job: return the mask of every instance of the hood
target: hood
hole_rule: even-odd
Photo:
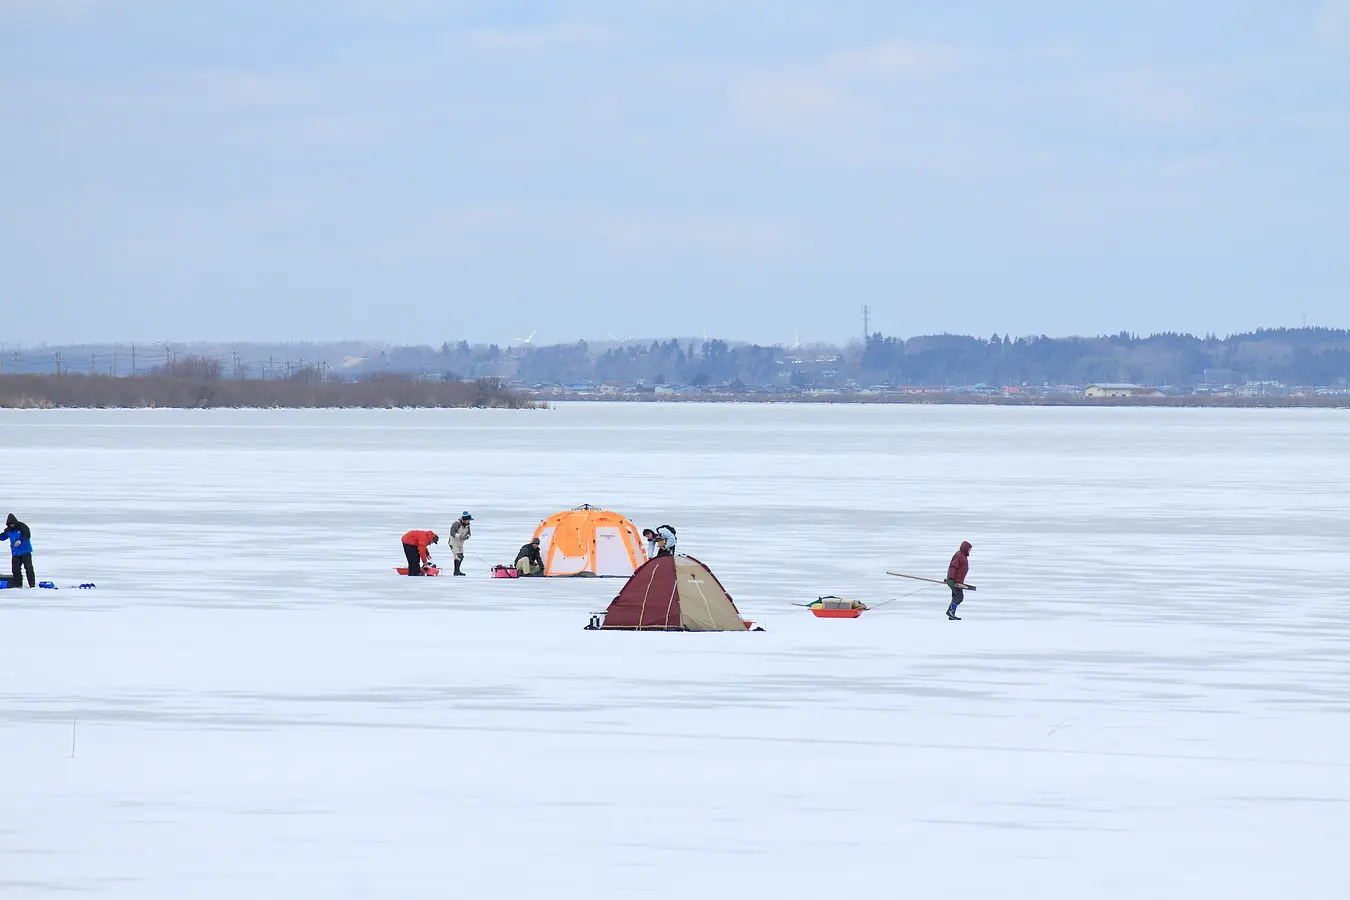
[[[960,552],[967,554],[973,549],[971,544],[967,540],[960,545]]]
[[[11,513],[7,516],[6,523],[7,527],[12,527],[18,524],[18,521],[15,515]]]

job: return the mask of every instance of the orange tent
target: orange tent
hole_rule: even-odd
[[[630,577],[647,559],[640,533],[631,520],[621,514],[584,505],[575,509],[559,512],[543,520],[533,536],[541,541],[540,548],[546,576]]]

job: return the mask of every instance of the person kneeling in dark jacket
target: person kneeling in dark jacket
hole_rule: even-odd
[[[541,576],[545,574],[545,568],[540,549],[541,542],[539,538],[534,538],[520,549],[515,565],[520,576]]]

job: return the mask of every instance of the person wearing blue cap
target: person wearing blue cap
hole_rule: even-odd
[[[449,528],[448,543],[453,555],[453,575],[458,576],[464,575],[461,566],[464,556],[465,543],[471,536],[471,528],[470,523],[473,518],[468,511],[464,511],[461,516]]]

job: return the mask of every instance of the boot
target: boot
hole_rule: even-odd
[[[453,562],[453,575],[458,576],[462,576],[466,574],[461,571],[461,558],[455,558]]]

